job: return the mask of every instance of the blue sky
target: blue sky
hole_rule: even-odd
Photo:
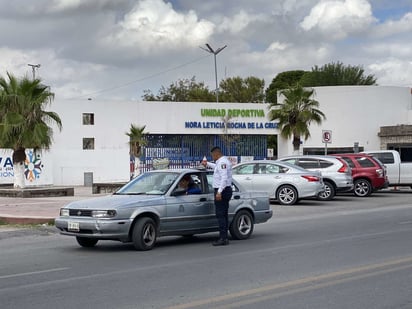
[[[167,86],[180,79],[195,77],[197,81],[203,81],[210,89],[214,89],[214,70],[213,57],[200,49],[207,42],[215,48],[228,45],[218,56],[218,78],[255,76],[264,79],[267,87],[273,78],[280,72],[299,69],[309,70],[314,66],[339,61],[345,64],[363,66],[367,74],[375,74],[380,85],[412,87],[412,0],[226,0],[176,0],[172,1],[156,0],[36,0],[28,2],[24,0],[0,0],[1,7],[0,16],[0,73],[4,76],[7,71],[20,75],[31,74],[31,68],[26,64],[42,64],[36,72],[56,93],[56,98],[88,98],[132,100],[140,100],[144,90],[149,89],[156,93],[162,85]]]

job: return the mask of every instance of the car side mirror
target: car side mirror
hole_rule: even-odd
[[[186,190],[181,188],[176,188],[172,193],[171,195],[173,196],[177,196],[186,195]]]

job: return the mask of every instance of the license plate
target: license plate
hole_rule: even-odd
[[[68,229],[69,231],[78,232],[80,231],[79,224],[79,222],[77,222],[69,221],[68,224]]]

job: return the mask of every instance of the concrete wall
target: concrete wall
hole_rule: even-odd
[[[226,117],[230,113],[240,113],[232,117],[229,121],[245,128],[229,129],[228,134],[277,134],[278,130],[273,127],[275,123],[267,120],[268,104],[236,103],[203,103],[181,102],[142,102],[91,100],[60,100],[56,99],[51,108],[61,116],[64,129],[60,132],[55,128],[54,141],[51,151],[53,162],[53,177],[55,185],[83,185],[85,173],[93,173],[93,182],[125,181],[129,179],[129,154],[128,137],[124,134],[129,131],[131,123],[141,126],[146,125],[145,132],[152,134],[223,134],[223,129],[215,125],[222,122],[222,115],[208,116],[202,116],[202,110],[225,110]],[[82,150],[82,137],[95,137],[95,150]],[[82,125],[82,113],[94,113],[95,125]],[[202,127],[185,127],[188,122]],[[256,114],[255,110],[261,111]]]
[[[141,126],[146,125],[146,132],[153,134],[222,134],[223,130],[219,125],[224,117],[218,112],[214,115],[204,115],[205,111],[224,111],[226,117],[231,113],[236,113],[229,121],[238,124],[239,128],[227,130],[229,134],[278,135],[278,130],[274,127],[275,122],[269,122],[267,118],[268,104],[235,103],[149,102],[91,100],[59,100],[57,97],[49,109],[58,113],[62,120],[63,131],[54,130],[54,142],[50,151],[44,153],[44,169],[48,174],[39,175],[47,182],[56,185],[84,185],[85,173],[93,173],[93,182],[102,182],[127,181],[129,177],[129,155],[128,138],[125,134],[129,129],[131,123]],[[367,150],[381,149],[379,134],[381,126],[395,126],[399,124],[412,124],[412,104],[410,87],[357,86],[341,87],[316,87],[316,98],[320,103],[320,110],[324,112],[327,118],[321,126],[312,124],[310,128],[312,138],[303,142],[302,147],[323,147],[322,138],[322,130],[332,130],[332,143],[327,147],[351,147],[356,141]],[[292,139],[287,140],[278,138],[278,157],[293,154]],[[83,150],[82,139],[85,137],[95,137],[95,150]],[[82,125],[82,113],[93,113],[95,125]]]
[[[315,87],[315,98],[320,104],[319,109],[325,114],[327,118],[320,126],[313,124],[310,126],[311,138],[301,144],[301,150],[305,147],[324,147],[322,140],[322,130],[332,130],[332,143],[327,147],[353,147],[355,142],[359,142],[359,146],[363,146],[365,150],[371,150],[380,149],[380,139],[378,135],[381,126],[385,126],[411,123],[411,89],[406,87],[364,86],[342,86],[338,87]],[[279,157],[293,153],[292,139],[288,141],[281,141],[279,147]]]

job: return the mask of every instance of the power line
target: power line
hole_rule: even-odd
[[[138,79],[119,85],[94,92],[70,98],[71,99],[76,99],[84,97],[94,96],[94,95],[115,90],[126,87],[132,84],[136,83],[167,73],[183,67],[200,61],[211,56],[207,55],[209,56],[204,56],[193,60],[174,67],[153,74],[142,78]]]

